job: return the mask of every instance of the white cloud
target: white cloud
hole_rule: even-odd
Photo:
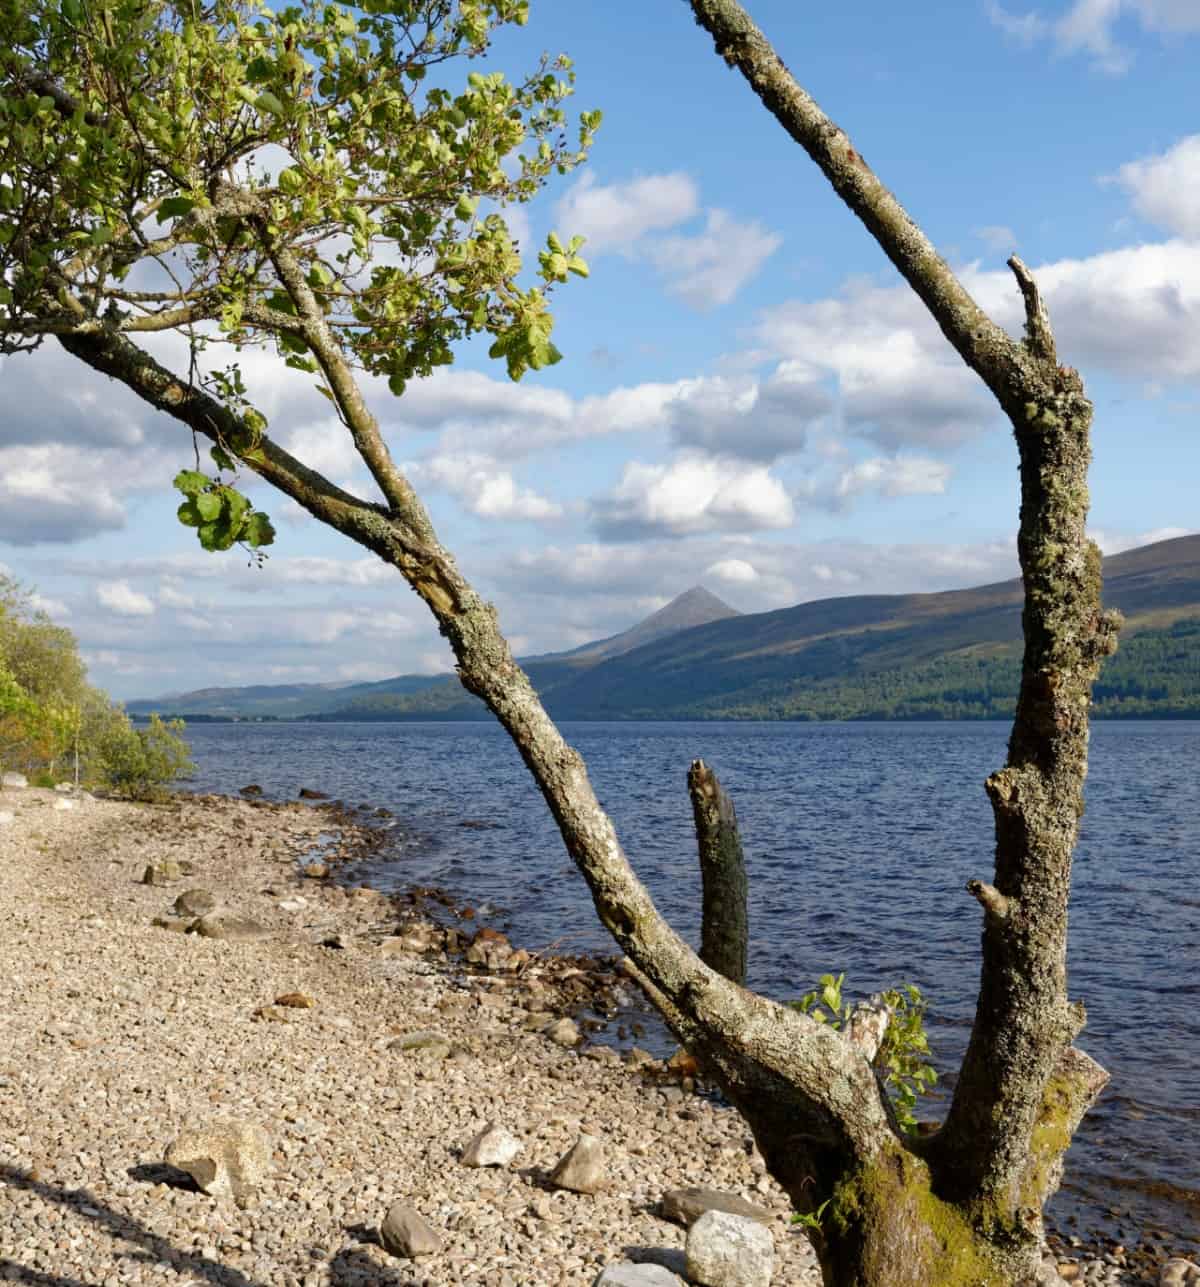
[[[1192,0],[1077,0],[1057,19],[1047,18],[1039,9],[1020,14],[1006,9],[994,0],[989,0],[987,11],[992,22],[1008,36],[1027,45],[1049,36],[1061,53],[1081,52],[1090,55],[1096,68],[1109,74],[1120,75],[1128,70],[1133,60],[1133,52],[1117,40],[1114,29],[1120,19],[1128,18],[1148,31],[1166,35],[1200,31],[1200,7]]]
[[[1118,169],[1115,180],[1130,193],[1135,207],[1142,216],[1169,231],[1191,239],[1200,239],[1200,134],[1193,134],[1182,139],[1166,152],[1127,163]]]
[[[61,600],[44,596],[34,591],[29,597],[29,604],[36,611],[44,614],[54,620],[64,620],[70,618],[71,612],[68,606]],[[0,574],[3,574],[3,567],[0,565]]]
[[[491,457],[478,454],[448,454],[436,456],[409,467],[409,473],[415,479],[442,487],[458,497],[471,512],[481,517],[496,519],[542,521],[561,518],[564,511],[561,505],[517,484],[510,471],[504,469]]]
[[[586,235],[585,256],[613,252],[652,264],[662,276],[668,289],[694,308],[707,311],[729,302],[783,241],[757,220],[740,221],[724,209],[707,209],[704,226],[699,232],[666,234],[701,213],[697,186],[690,176],[680,172],[641,177],[624,183],[599,186],[592,171],[583,175],[557,204],[556,213],[565,233]]]
[[[631,461],[625,467],[619,482],[609,495],[592,503],[592,517],[597,530],[609,539],[630,540],[653,534],[680,536],[709,531],[748,531],[789,526],[795,517],[791,500],[782,484],[763,467],[726,459],[686,455],[664,466]]]
[[[707,311],[729,302],[755,274],[782,243],[782,239],[757,220],[740,222],[722,209],[710,209],[707,214],[704,231],[693,235],[672,235],[649,241],[644,254],[664,276],[669,290],[697,309]]]
[[[96,597],[100,604],[116,615],[124,617],[145,617],[153,615],[155,611],[155,605],[149,597],[133,589],[125,579],[111,582],[102,582],[96,586]]]
[[[974,235],[986,245],[993,252],[1009,255],[1014,252],[1018,244],[1016,236],[1010,227],[1003,225],[988,225],[976,229]]]
[[[869,491],[876,491],[887,497],[938,494],[944,493],[952,471],[947,463],[926,457],[904,455],[890,458],[874,457],[859,462],[843,472],[834,491],[838,498],[847,498]]]
[[[720,580],[736,584],[747,584],[759,580],[759,575],[753,564],[741,558],[729,558],[716,561],[707,567],[703,575],[715,577]]]
[[[164,579],[160,586],[158,594],[159,602],[166,607],[190,609],[195,607],[196,603],[195,597],[179,589],[178,583]]]
[[[647,233],[674,227],[696,214],[700,208],[696,183],[682,172],[646,176],[626,182],[602,186],[597,183],[595,171],[586,171],[557,203],[556,214],[562,235],[581,235],[587,238],[583,254],[595,254],[612,250],[628,254],[637,240]]]
[[[122,475],[98,467],[97,454],[82,448],[53,444],[44,446],[0,447],[0,540],[19,546],[48,542],[75,542],[103,531],[120,530],[125,524],[125,511],[106,479]]]
[[[906,285],[882,286],[857,277],[846,282],[839,296],[812,301],[793,301],[762,313],[756,336],[786,360],[836,378],[845,429],[878,442],[892,452],[903,446],[949,447],[966,439],[997,418],[994,407],[981,384],[949,347],[922,303]]]

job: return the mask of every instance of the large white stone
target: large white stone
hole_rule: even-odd
[[[621,1261],[606,1266],[594,1280],[593,1287],[684,1287],[684,1281],[668,1269],[660,1265]]]
[[[770,1230],[745,1217],[711,1209],[698,1218],[689,1230],[686,1241],[686,1271],[689,1281],[704,1287],[769,1287],[774,1268],[774,1245]]]
[[[10,811],[0,810],[0,826],[4,826],[12,823],[15,819],[15,815]]]
[[[26,788],[28,784],[26,777],[20,773],[12,772],[5,772],[0,777],[0,784],[3,788],[18,789]]]
[[[249,1196],[270,1174],[273,1148],[266,1130],[256,1123],[228,1122],[183,1134],[168,1147],[164,1159],[166,1163],[188,1172],[204,1193],[241,1200]]]
[[[472,1167],[505,1166],[521,1151],[522,1143],[510,1131],[495,1123],[489,1123],[467,1145],[462,1157],[463,1164]]]

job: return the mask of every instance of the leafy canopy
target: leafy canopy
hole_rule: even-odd
[[[206,345],[271,345],[333,401],[331,356],[384,379],[398,396],[408,380],[451,362],[455,343],[483,333],[513,379],[559,360],[547,301],[556,285],[587,271],[578,240],[551,236],[539,255],[536,286],[518,282],[523,260],[502,212],[585,159],[601,114],[585,111],[571,131],[563,105],[574,89],[570,59],[546,57],[520,82],[481,66],[456,84],[452,59],[480,60],[496,27],[527,21],[528,0],[366,0],[358,6],[312,1],[276,8],[254,0],[0,0],[5,46],[0,52],[0,353],[34,348],[49,334],[185,332],[191,349],[189,378],[218,396],[247,426],[241,438],[212,448],[215,478],[198,467],[175,481],[186,497],[179,513],[207,548],[262,547],[274,538],[270,525],[221,474],[254,457],[268,423],[250,404],[235,360],[216,372],[197,358]]]

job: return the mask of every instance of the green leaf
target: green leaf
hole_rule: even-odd
[[[222,512],[222,501],[220,496],[211,492],[204,492],[196,496],[193,503],[202,520],[206,523],[215,521]]]
[[[189,500],[182,503],[177,510],[177,516],[180,522],[189,527],[198,527],[202,520],[194,502]]]
[[[255,512],[249,516],[243,527],[241,539],[254,548],[272,544],[275,538],[275,531],[268,517],[260,512]]]
[[[161,219],[177,218],[187,214],[197,205],[196,201],[192,198],[184,196],[177,196],[165,199],[161,204],[158,213]]]
[[[235,472],[236,468],[235,462],[222,446],[218,445],[214,445],[210,450],[210,454],[214,462],[219,470],[227,472]]]
[[[406,380],[399,374],[393,373],[388,380],[388,386],[390,391],[394,396],[399,397],[403,395],[406,389]]]
[[[185,470],[178,473],[173,482],[174,487],[192,498],[209,487],[211,480],[206,474],[197,471]]]
[[[90,234],[89,239],[90,243],[95,246],[101,246],[109,243],[113,238],[115,234],[115,229],[108,225],[100,225],[93,229]]]

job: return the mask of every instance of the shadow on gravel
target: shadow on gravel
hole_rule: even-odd
[[[126,1173],[134,1181],[151,1185],[164,1184],[177,1189],[196,1192],[200,1191],[193,1177],[186,1171],[164,1163],[152,1163],[138,1165],[128,1168]]]
[[[354,1247],[344,1247],[328,1265],[330,1287],[363,1287],[366,1283],[374,1287],[400,1287],[402,1282],[407,1287],[412,1287],[413,1279],[406,1276],[403,1280],[379,1266],[378,1261]],[[430,1280],[421,1280],[431,1287],[434,1281]]]
[[[136,1250],[114,1253],[114,1259],[166,1265],[175,1272],[205,1279],[216,1287],[262,1287],[235,1269],[192,1252],[184,1251],[129,1217],[108,1207],[87,1189],[64,1189],[34,1178],[28,1171],[0,1164],[0,1179],[8,1188],[28,1192],[48,1203],[73,1211],[113,1238],[130,1244]],[[48,1274],[11,1260],[0,1259],[0,1279],[28,1284],[32,1287],[91,1287],[81,1280]],[[143,1167],[144,1171],[174,1168]]]

